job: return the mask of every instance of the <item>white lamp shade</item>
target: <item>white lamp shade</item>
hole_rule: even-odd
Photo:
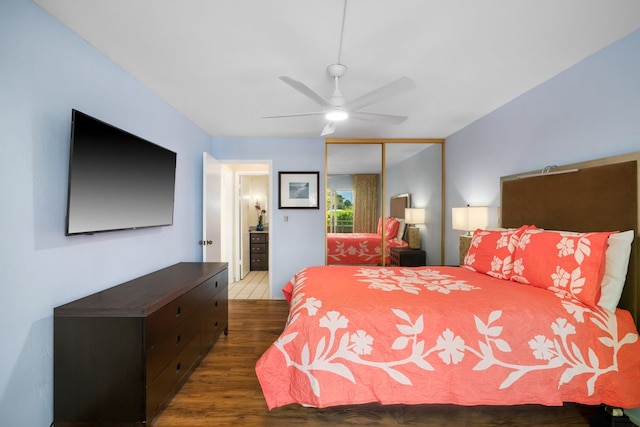
[[[488,224],[488,207],[480,206],[469,206],[465,207],[460,207],[452,208],[452,228],[455,230],[470,231],[474,231],[479,228],[486,228]]]
[[[426,210],[422,208],[405,208],[405,224],[426,224]]]

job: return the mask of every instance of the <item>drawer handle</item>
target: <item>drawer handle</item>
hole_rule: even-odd
[[[176,339],[176,344],[180,344],[181,340],[181,335],[178,335]]]
[[[214,328],[217,329],[218,327],[218,322],[217,320],[214,324]]]
[[[176,366],[176,373],[180,372],[181,368],[181,364],[179,361]]]
[[[179,307],[181,306],[177,307],[176,313],[176,317],[179,317],[181,314],[181,307]]]
[[[216,280],[215,285],[216,289],[218,287],[218,283]]]
[[[218,307],[218,301],[215,301],[214,304],[215,307]]]

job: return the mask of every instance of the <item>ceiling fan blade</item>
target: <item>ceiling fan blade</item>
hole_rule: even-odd
[[[325,113],[323,112],[309,112],[307,113],[297,113],[280,115],[266,116],[262,116],[262,118],[282,118],[297,117],[312,116],[310,117],[317,116],[323,116],[324,118]]]
[[[321,134],[321,136],[329,135],[330,134],[334,133],[335,130],[337,125],[337,122],[333,121],[331,121],[327,123],[327,124],[324,128]]]
[[[284,82],[312,100],[318,104],[324,107],[332,107],[332,106],[327,99],[320,95],[311,88],[304,83],[294,78],[287,76],[281,76],[280,79]]]
[[[361,108],[381,101],[408,91],[415,88],[416,86],[415,82],[411,79],[407,77],[402,77],[388,84],[370,92],[348,103],[345,108],[351,111],[354,111]]]
[[[383,123],[396,125],[400,124],[405,121],[409,117],[405,116],[401,116],[385,114],[364,112],[350,112],[350,118],[367,121],[375,121]]]

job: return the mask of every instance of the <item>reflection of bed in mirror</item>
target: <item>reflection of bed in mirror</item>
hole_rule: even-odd
[[[390,247],[407,247],[408,243],[404,240],[405,228],[404,220],[405,208],[410,207],[410,194],[404,194],[391,197],[389,215],[383,220],[379,218],[376,233],[327,233],[327,252],[328,264],[333,265],[381,265],[383,248],[382,242],[384,237],[385,266],[390,263]]]

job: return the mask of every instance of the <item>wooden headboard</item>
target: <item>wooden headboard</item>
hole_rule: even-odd
[[[405,219],[405,208],[411,207],[410,202],[410,196],[407,192],[406,194],[395,195],[390,198],[390,211],[389,215],[396,218],[400,218]]]
[[[640,297],[638,247],[638,226],[640,213],[638,209],[638,163],[640,159],[640,152],[626,155],[558,167],[546,168],[542,171],[525,173],[501,178],[501,226],[509,228],[529,224],[542,228],[583,232],[594,231],[619,231],[634,230],[635,234],[624,291],[619,306],[631,312],[638,326],[639,323]]]

